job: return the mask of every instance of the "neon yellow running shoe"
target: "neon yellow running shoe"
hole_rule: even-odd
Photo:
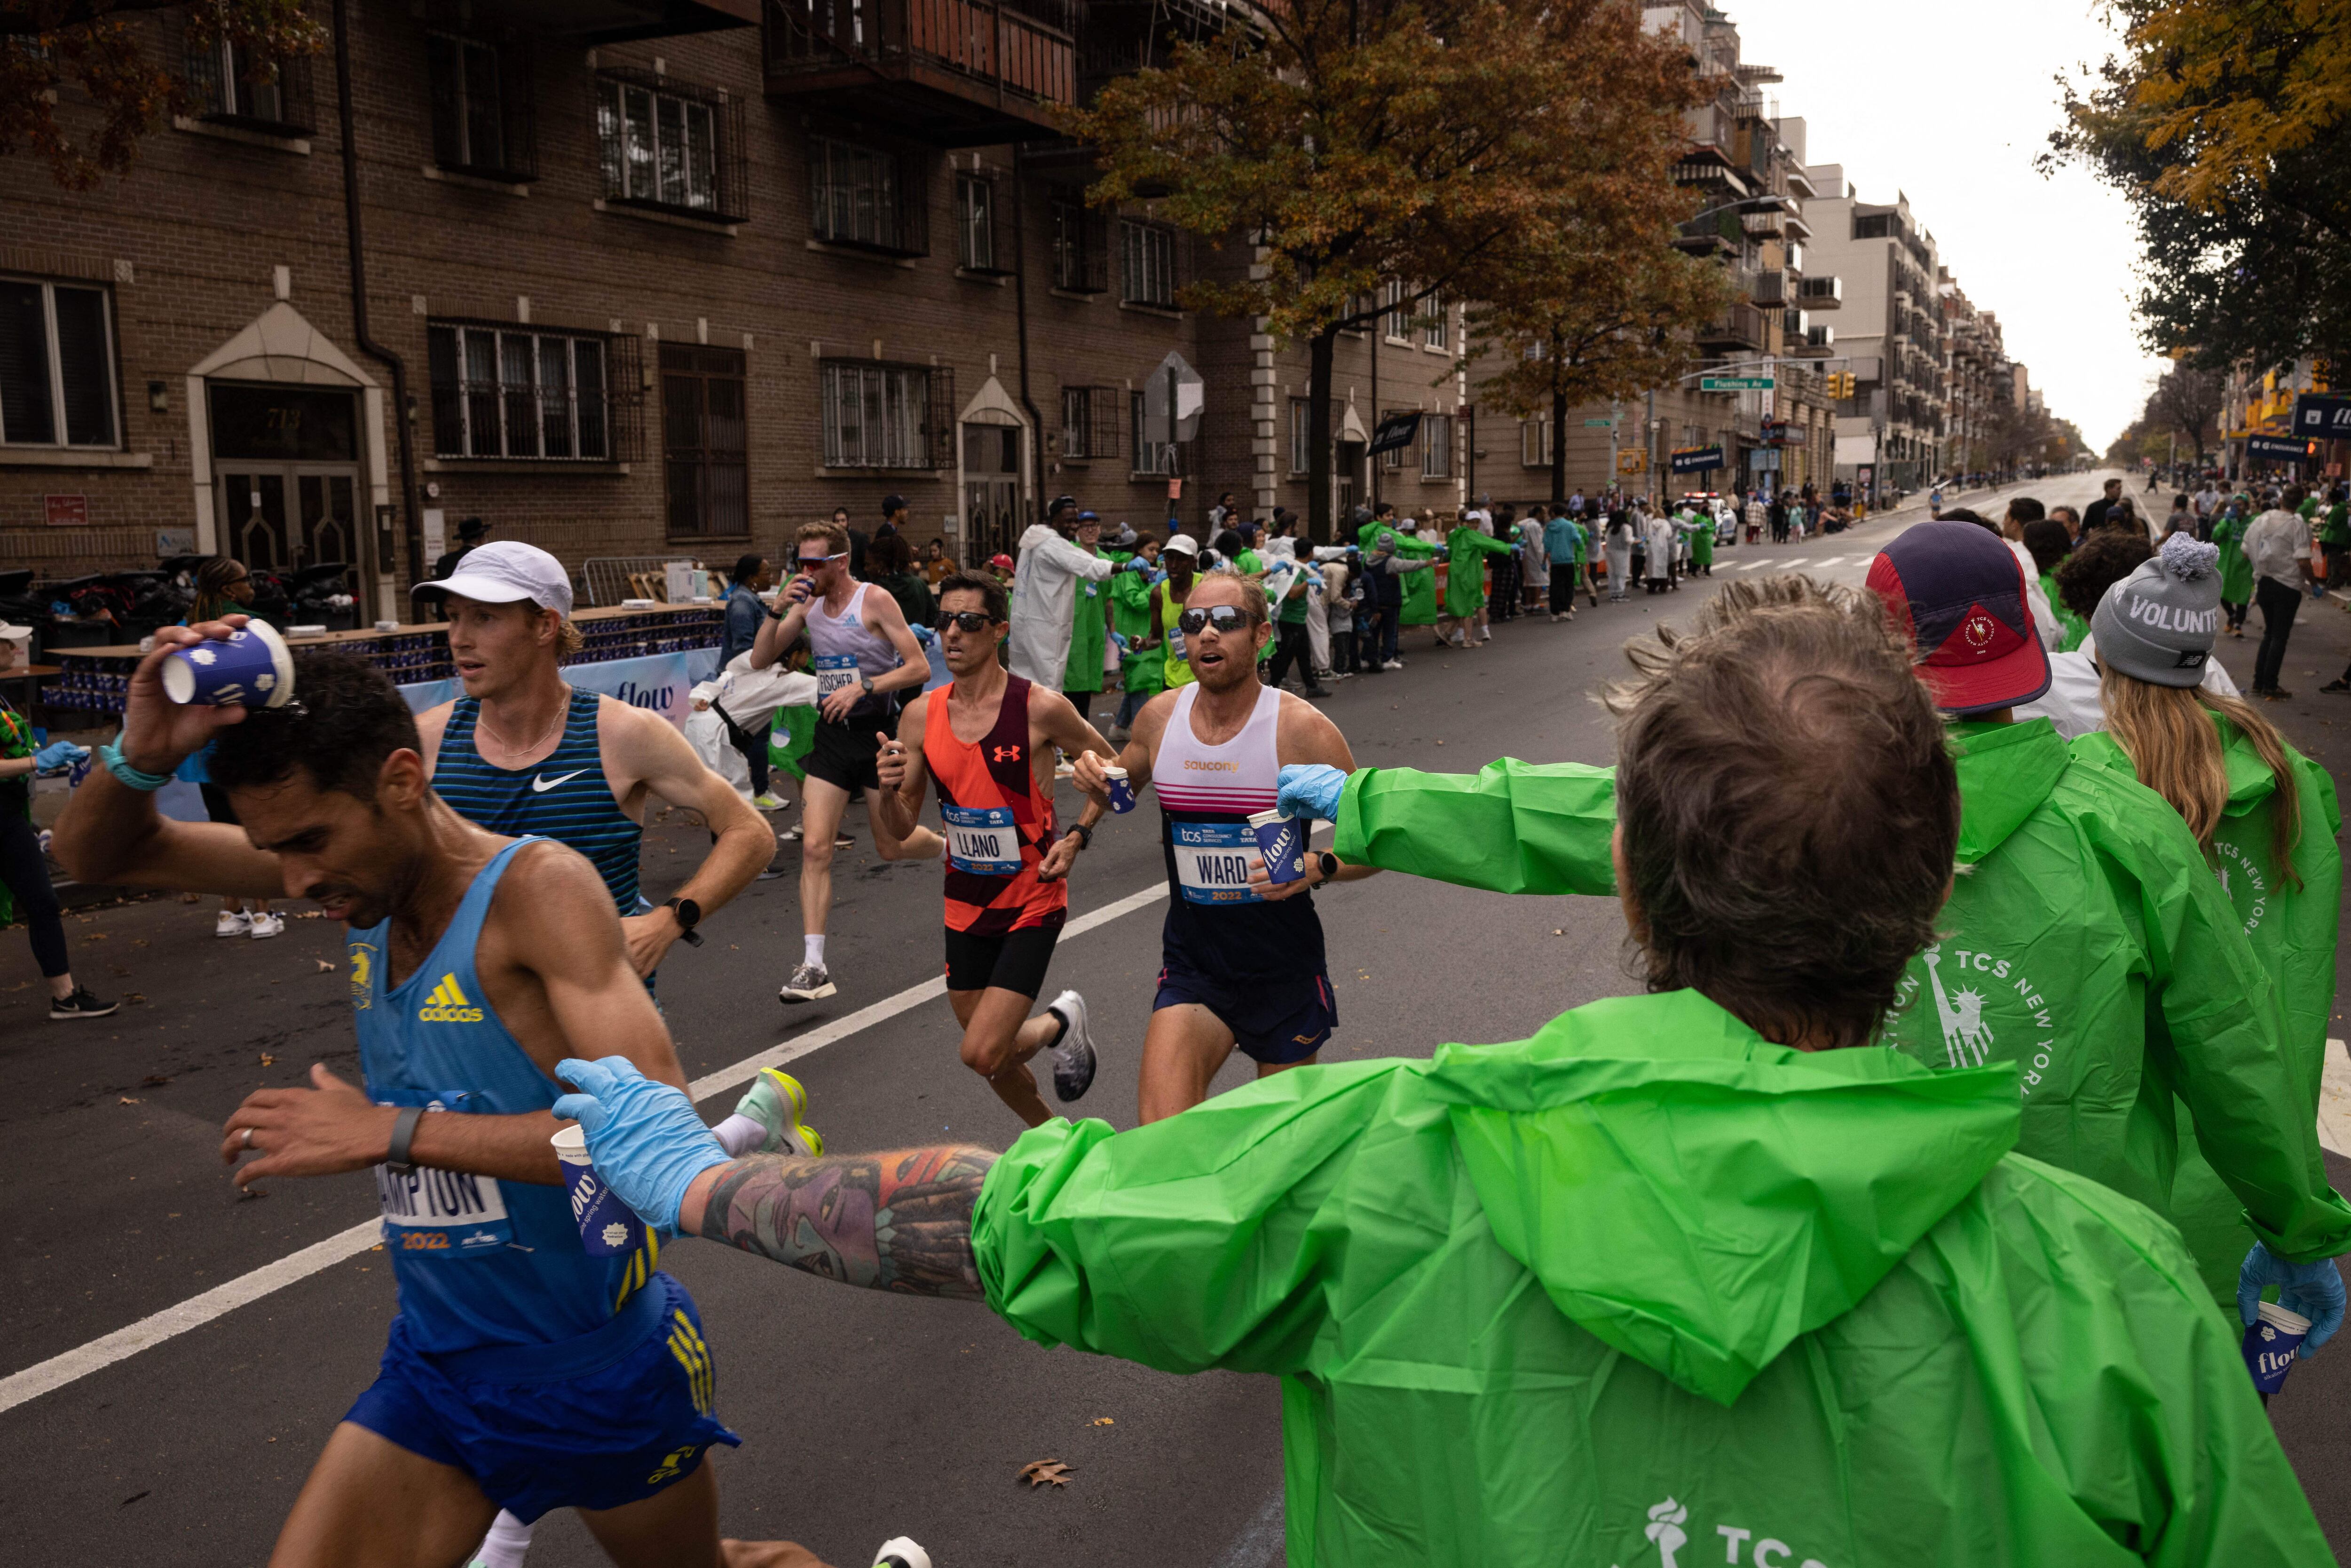
[[[797,1157],[818,1157],[823,1155],[824,1139],[803,1121],[809,1103],[807,1092],[799,1081],[780,1069],[772,1067],[761,1071],[736,1108],[736,1113],[761,1124],[767,1134],[755,1152],[784,1154]]]

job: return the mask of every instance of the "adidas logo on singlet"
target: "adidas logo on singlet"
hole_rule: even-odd
[[[425,1006],[420,1009],[418,1017],[421,1021],[466,1023],[483,1021],[485,1016],[481,1009],[472,1004],[456,983],[454,973],[449,973],[432,992]]]

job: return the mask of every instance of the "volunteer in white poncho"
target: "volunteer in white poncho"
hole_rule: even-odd
[[[1078,510],[1073,498],[1064,496],[1053,501],[1048,522],[1028,528],[1018,543],[1019,558],[1011,597],[1011,628],[1008,643],[1008,665],[1014,674],[1057,692],[1062,690],[1073,630],[1078,580],[1106,580],[1115,570],[1115,562],[1078,547],[1071,539]]]

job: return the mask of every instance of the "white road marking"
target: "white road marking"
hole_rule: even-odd
[[[6,1411],[192,1330],[377,1246],[381,1223],[371,1218],[116,1331],[0,1379],[0,1412]],[[691,1082],[688,1089],[697,1103],[749,1081],[764,1069],[798,1060],[946,994],[941,975]],[[1077,936],[1164,900],[1168,893],[1164,880],[1067,922],[1061,938]],[[1332,824],[1316,823],[1313,833],[1329,832]]]
[[[2351,1056],[2343,1039],[2330,1038],[2326,1040],[2318,1112],[2318,1134],[2322,1146],[2338,1155],[2351,1158]]]

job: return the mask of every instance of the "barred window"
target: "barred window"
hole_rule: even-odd
[[[1290,421],[1290,449],[1289,470],[1293,476],[1310,472],[1312,446],[1311,430],[1311,403],[1310,399],[1293,398],[1289,401]]]
[[[708,536],[734,538],[748,536],[746,355],[739,350],[664,343],[659,351],[663,395],[666,529],[669,537]]]
[[[922,220],[923,197],[916,182],[910,182],[896,152],[820,136],[810,141],[812,235],[819,240],[863,247],[895,255],[922,255],[927,252],[926,233]],[[988,235],[992,256],[992,211]]]
[[[957,175],[958,261],[963,269],[984,273],[997,273],[994,226],[993,182],[975,173]]]
[[[1428,418],[1423,416],[1412,443],[1404,446],[1389,448],[1379,454],[1378,459],[1384,471],[1400,473],[1405,468],[1408,458],[1418,444],[1426,440],[1429,428]],[[1405,410],[1389,410],[1384,414],[1382,423],[1399,414],[1412,412]]]
[[[188,85],[203,119],[281,135],[304,135],[316,129],[308,59],[298,57],[281,59],[256,53],[248,47],[223,37],[202,42],[190,41],[186,56]]]
[[[437,32],[426,35],[434,157],[437,166],[521,183],[537,174],[529,56],[522,47]]]
[[[1099,386],[1065,386],[1062,390],[1062,415],[1061,456],[1076,460],[1116,457],[1120,453],[1117,389]]]
[[[1424,478],[1443,478],[1450,476],[1453,448],[1454,418],[1450,415],[1428,414],[1423,417],[1420,441],[1421,452],[1421,474]]]
[[[820,368],[825,464],[831,467],[932,468],[939,444],[953,444],[945,429],[934,430],[932,413],[932,372],[928,368],[852,361],[827,361]]]
[[[1129,394],[1129,412],[1132,433],[1130,446],[1130,471],[1137,475],[1172,475],[1177,472],[1176,448],[1173,444],[1151,441],[1146,438],[1144,392],[1134,392]]]
[[[596,119],[604,200],[656,208],[722,222],[738,221],[743,215],[745,182],[739,108],[722,93],[632,70],[610,70],[597,78]]]
[[[614,460],[615,447],[608,366],[610,340],[604,335],[552,332],[475,323],[434,322],[427,327],[435,454],[443,458],[509,458],[602,462]]]
[[[105,290],[0,277],[0,445],[112,447],[119,444],[114,354],[110,303]]]
[[[1176,306],[1175,235],[1171,230],[1154,225],[1128,222],[1121,224],[1122,251],[1122,298],[1124,302],[1170,308]]]
[[[1068,293],[1098,294],[1107,291],[1107,251],[1104,219],[1074,202],[1056,201],[1051,204],[1053,287]]]

